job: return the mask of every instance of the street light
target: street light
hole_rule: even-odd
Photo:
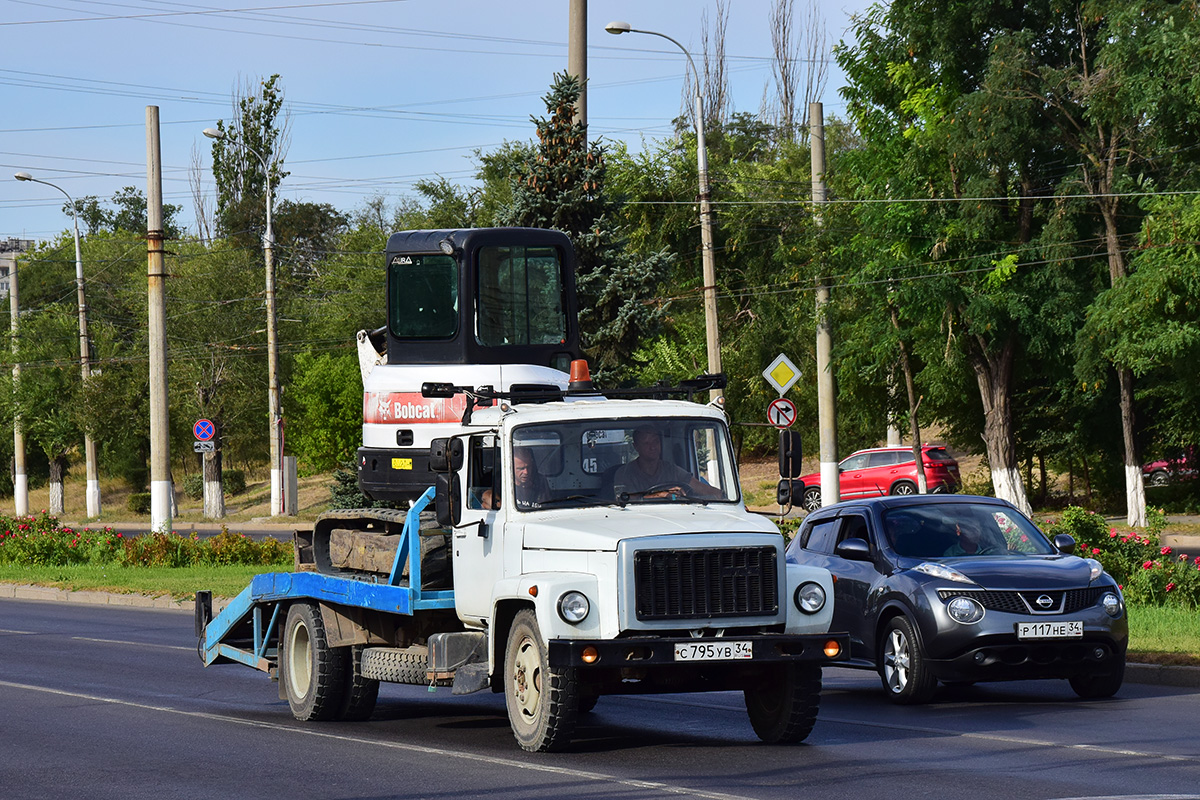
[[[278,366],[275,294],[275,276],[273,256],[272,200],[271,169],[267,159],[259,152],[244,141],[215,128],[205,128],[202,133],[208,138],[232,141],[256,157],[262,165],[266,182],[266,225],[262,240],[264,250],[267,321],[269,392],[271,500],[271,516],[285,514],[282,486],[282,460],[283,456],[282,423],[278,377]]]
[[[707,156],[703,120],[704,116],[699,73],[688,50],[674,38],[658,32],[635,29],[626,21],[612,21],[604,27],[609,34],[639,33],[657,36],[673,43],[684,53],[696,79],[695,114],[701,230],[702,241],[703,289],[708,370],[711,375],[722,371],[719,337],[717,322],[716,284],[714,259],[712,207],[707,172]],[[722,394],[720,390],[711,390],[710,400],[717,400]]]
[[[19,181],[34,182],[55,188],[67,198],[72,211],[73,223],[77,292],[79,312],[80,346],[82,379],[85,387],[91,374],[84,278],[82,266],[78,220],[78,210],[72,197],[58,185],[35,178],[27,172],[17,172],[14,177]],[[100,493],[97,470],[96,448],[93,439],[85,430],[84,439],[86,466],[86,506],[88,518],[99,518],[101,510]]]

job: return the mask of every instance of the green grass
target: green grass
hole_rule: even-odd
[[[1200,665],[1200,611],[1185,608],[1130,605],[1129,610],[1130,640],[1130,661],[1148,661],[1154,663]]]
[[[216,566],[183,568],[101,566],[95,565],[43,566],[25,566],[1,565],[0,570],[0,582],[48,586],[71,590],[103,591],[122,594],[167,595],[180,600],[191,600],[197,590],[210,590],[217,597],[233,597],[246,587],[255,574],[272,571],[272,568],[255,565]]]

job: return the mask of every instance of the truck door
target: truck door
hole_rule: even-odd
[[[491,617],[492,587],[503,575],[503,559],[502,512],[498,509],[502,479],[499,442],[495,434],[472,435],[467,441],[467,460],[464,476],[465,500],[460,524],[453,532],[453,567],[456,609],[460,618],[471,623],[485,622]]]

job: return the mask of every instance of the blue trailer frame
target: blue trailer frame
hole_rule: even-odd
[[[306,600],[396,614],[412,615],[417,611],[454,608],[454,593],[453,589],[421,590],[419,515],[434,496],[434,487],[429,487],[408,511],[391,570],[385,582],[376,582],[313,572],[282,572],[256,575],[248,586],[205,626],[201,655],[206,667],[221,659],[227,659],[268,673],[273,666],[271,658],[276,655],[273,640],[281,614],[292,601]],[[252,646],[248,649],[228,643],[225,639],[248,618],[252,625]],[[406,564],[410,568],[406,586],[402,584],[402,576]]]

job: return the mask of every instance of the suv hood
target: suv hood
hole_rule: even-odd
[[[769,519],[745,511],[739,506],[721,508],[699,505],[663,506],[631,505],[624,508],[610,507],[590,509],[554,510],[524,514],[519,522],[509,524],[524,525],[524,548],[531,549],[586,551],[615,551],[620,541],[636,538],[677,534],[730,533],[767,533],[779,536],[779,531]]]
[[[1033,556],[1013,556],[956,557],[936,559],[905,559],[910,569],[925,560],[935,560],[959,571],[985,588],[1010,589],[1061,589],[1085,587],[1089,585],[1091,568],[1083,559],[1075,556],[1059,555]]]

